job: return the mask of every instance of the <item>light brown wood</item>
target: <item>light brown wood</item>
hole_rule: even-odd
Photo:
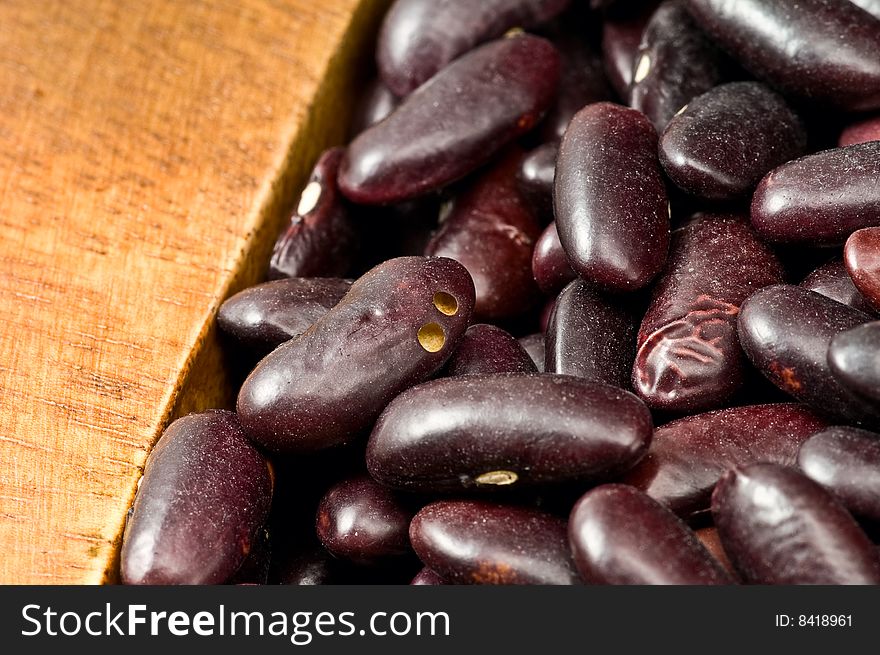
[[[3,0],[0,8],[0,462],[0,583],[96,583],[112,580],[124,519],[149,449],[171,417],[196,409],[227,404],[231,397],[211,320],[222,298],[261,277],[270,246],[282,224],[285,210],[321,148],[343,141],[353,87],[369,56],[369,43],[385,0],[78,0]]]

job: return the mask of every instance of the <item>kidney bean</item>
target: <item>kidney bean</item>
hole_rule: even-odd
[[[516,149],[477,179],[472,186],[453,201],[452,208],[425,250],[426,255],[449,257],[462,263],[473,278],[476,291],[475,315],[482,319],[497,320],[519,315],[533,308],[538,302],[540,295],[531,270],[532,251],[541,231],[540,223],[528,209],[517,189],[516,176],[523,155]]]
[[[848,0],[863,9],[877,18],[880,18],[880,0]]]
[[[572,120],[560,145],[554,187],[554,204],[559,237],[573,267],[583,278],[608,290],[631,291],[644,287],[660,272],[666,259],[669,242],[669,210],[664,183],[657,158],[657,135],[649,121],[640,112],[610,103],[596,103],[583,108]]]
[[[352,119],[351,134],[355,136],[384,119],[393,112],[400,103],[399,98],[384,84],[380,78],[373,78],[368,84],[361,96]]]
[[[673,233],[671,253],[666,267],[654,289],[653,299],[638,332],[638,349],[632,369],[632,382],[636,391],[650,407],[671,411],[698,411],[722,406],[735,394],[744,381],[745,364],[737,336],[736,323],[740,305],[754,290],[783,281],[784,270],[772,251],[759,240],[746,221],[734,216],[704,214]]]
[[[550,142],[535,148],[522,159],[520,169],[517,175],[517,185],[520,192],[534,214],[545,223],[553,220],[552,193],[558,147],[557,142]]]
[[[828,350],[828,364],[832,373],[837,381],[848,389],[869,401],[880,401],[880,322],[873,321],[839,333],[832,338]]]
[[[529,29],[551,20],[568,7],[570,0],[482,0],[477,3],[467,0],[396,0],[384,19],[379,35],[376,58],[382,78],[387,86],[399,96],[405,97],[458,57],[482,43],[499,37],[512,28]]]
[[[506,331],[493,325],[485,324],[476,324],[469,327],[457,349],[450,358],[447,368],[447,375],[453,376],[500,373],[537,373],[537,369],[530,356],[516,339]]]
[[[389,490],[366,476],[360,476],[337,483],[325,494],[318,506],[316,524],[318,538],[327,550],[338,557],[349,560],[357,564],[369,566],[410,553],[408,528],[414,512]]]
[[[820,486],[795,469],[767,463],[731,469],[719,481],[712,498],[712,513],[726,552],[747,583],[763,584],[880,584],[880,553],[841,504]]]
[[[545,371],[581,377],[591,381],[604,383],[622,388],[628,388],[634,355],[637,320],[631,309],[617,299],[602,294],[582,280],[574,280],[558,296],[545,334]]]
[[[355,202],[366,204],[385,204],[413,198],[440,188],[463,177],[488,161],[495,152],[536,125],[552,104],[558,84],[560,61],[556,48],[542,38],[521,34],[486,44],[455,61],[411,95],[387,118],[359,135],[349,146],[340,168],[339,185],[342,193]]]
[[[520,584],[567,585],[580,583],[568,546],[565,521],[536,510],[477,501],[441,501],[429,504],[417,513],[410,526],[410,538],[414,549],[424,564],[450,583],[509,585]]]
[[[844,263],[853,282],[868,304],[880,312],[880,228],[865,228],[855,232],[847,239],[844,250]],[[880,204],[878,204],[877,216],[880,221]]]
[[[842,260],[838,259],[833,259],[815,270],[800,283],[801,287],[810,290],[866,313],[874,312],[864,297],[855,286]]]
[[[797,464],[806,475],[826,488],[857,517],[880,524],[880,434],[849,427],[835,426],[814,435],[801,446]]]
[[[880,59],[876,55],[880,37],[880,22],[850,2],[838,0],[800,0],[796,2],[768,2],[764,0],[687,0],[689,10],[699,25],[724,48],[757,77],[791,94],[846,110],[856,111],[880,108]]]
[[[644,491],[682,517],[688,517],[708,509],[713,488],[725,470],[733,466],[765,461],[787,465],[794,464],[800,446],[806,439],[827,426],[825,421],[803,406],[795,404],[772,404],[734,407],[678,419],[656,429],[648,454],[621,481]]]
[[[653,124],[658,132],[662,132],[672,117],[696,97],[723,81],[725,76],[726,58],[694,23],[687,11],[683,0],[664,0],[645,26],[634,62],[632,80],[629,91],[629,105],[645,114]]]
[[[447,583],[436,573],[429,568],[425,567],[414,577],[410,584],[420,586],[428,585],[432,586],[439,585],[446,585]]]
[[[697,538],[703,546],[718,562],[732,579],[737,582],[741,582],[739,576],[729,559],[722,545],[717,529],[713,526],[696,529],[694,532]]]
[[[232,296],[221,305],[217,316],[218,326],[244,346],[261,353],[267,353],[282,343],[300,335],[338,303],[351,287],[351,281],[337,278],[288,278],[268,282],[248,288]]]
[[[367,467],[372,477],[391,487],[408,490],[445,492],[466,489],[487,491],[602,479],[632,467],[647,450],[653,431],[650,412],[634,395],[607,385],[594,383],[570,376],[515,374],[499,374],[440,379],[411,388],[393,400],[378,419],[367,445]]]
[[[404,389],[426,379],[440,369],[460,341],[469,322],[474,302],[473,284],[465,268],[453,260],[442,258],[407,257],[390,260],[376,267],[355,282],[344,299],[300,337],[281,346],[260,362],[241,387],[236,406],[243,425],[251,438],[268,450],[294,452],[313,451],[350,441],[369,428],[384,406]]]
[[[249,554],[236,572],[226,583],[230,585],[262,585],[267,584],[272,558],[271,543],[268,531],[264,529],[258,529],[254,537]]]
[[[669,178],[684,191],[703,198],[714,200],[732,199],[750,193],[765,174],[774,168],[803,154],[806,147],[806,133],[799,119],[781,96],[762,84],[755,82],[735,82],[718,86],[691,100],[668,124],[660,139],[660,161]]]
[[[556,298],[551,297],[546,300],[539,317],[539,327],[542,333],[546,333],[549,326],[549,323],[555,308]]]
[[[228,580],[238,571],[259,536],[258,532],[266,520],[272,496],[272,484],[268,462],[248,441],[234,413],[220,409],[178,418],[167,428],[149,456],[123,536],[120,572],[123,584],[219,584]]]
[[[620,11],[606,17],[602,24],[602,34],[601,43],[604,68],[609,81],[620,99],[628,104],[634,66],[643,32],[656,7],[657,2],[641,2],[637,8],[626,7],[628,11]]]
[[[874,141],[880,141],[880,115],[877,115],[852,123],[845,128],[840,135],[838,142],[839,147]]]
[[[268,274],[270,279],[289,277],[339,277],[347,274],[353,262],[357,247],[354,228],[349,215],[349,211],[337,187],[340,163],[344,153],[344,148],[333,148],[324,152],[318,160],[291,216],[287,227],[277,239],[271,257]]]
[[[529,355],[539,372],[544,372],[545,348],[544,335],[540,333],[536,333],[525,336],[518,339],[519,343]]]
[[[820,152],[786,163],[767,174],[759,184],[752,199],[751,212],[752,221],[761,238],[775,242],[798,243],[818,246],[842,244],[852,232],[861,228],[880,225],[880,185],[875,184],[880,174],[880,142],[870,142]]]
[[[670,510],[635,488],[619,484],[607,484],[595,488],[585,494],[574,506],[568,524],[569,538],[578,570],[585,582],[593,584],[695,585],[733,584],[732,580],[717,561],[703,546],[692,531]]]
[[[555,221],[546,227],[536,243],[532,258],[532,270],[533,276],[541,291],[547,294],[555,294],[577,277],[560,242]]]
[[[829,343],[835,334],[869,321],[870,317],[854,309],[802,288],[788,285],[775,285],[757,292],[747,299],[741,307],[738,325],[740,343],[753,364],[776,386],[826,416],[867,425],[880,425],[880,408],[857,397],[837,382],[831,372],[827,359]]]

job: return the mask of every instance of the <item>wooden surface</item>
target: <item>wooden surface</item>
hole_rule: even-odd
[[[291,199],[321,148],[342,141],[354,82],[369,54],[365,39],[375,28],[383,0],[2,0],[0,8],[0,480],[0,583],[95,583],[112,580],[124,519],[149,449],[171,417],[195,409],[226,404],[230,398],[211,320],[219,303],[233,291],[257,280]]]

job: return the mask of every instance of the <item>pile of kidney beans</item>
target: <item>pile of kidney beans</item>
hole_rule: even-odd
[[[216,318],[243,373],[236,409],[196,413],[173,422],[151,453],[125,530],[120,575],[125,583],[700,584],[880,583],[880,436],[880,359],[880,0],[579,0],[397,0],[384,20],[376,48],[377,75],[362,99],[349,145],[322,154],[273,252],[266,282],[232,296]]]

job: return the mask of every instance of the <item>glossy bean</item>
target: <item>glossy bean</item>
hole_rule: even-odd
[[[413,578],[410,584],[417,586],[430,586],[443,585],[448,584],[440,576],[429,568],[425,567]]]
[[[595,488],[585,494],[574,506],[568,524],[569,538],[578,570],[585,582],[593,584],[656,585],[710,585],[729,584],[733,581],[716,559],[705,549],[691,529],[668,509],[642,492],[630,486],[618,484],[607,484]]]
[[[635,341],[637,322],[634,312],[619,299],[602,294],[582,280],[574,280],[558,296],[545,335],[545,371],[581,377],[591,381],[604,383],[622,388],[628,388],[633,359],[635,354]]]
[[[806,99],[832,105],[843,110],[867,110],[880,107],[880,59],[876,56],[880,38],[880,22],[847,0],[800,0],[796,2],[769,2],[765,0],[687,0],[688,8],[698,24],[740,63],[757,77],[784,91]]]
[[[788,465],[794,464],[800,446],[805,440],[828,425],[825,421],[803,406],[795,404],[772,404],[735,407],[682,418],[663,425],[656,430],[648,454],[621,481],[642,490],[683,517],[689,517],[709,509],[712,489],[727,468],[764,461]]]
[[[264,355],[282,343],[299,336],[337,304],[348,291],[352,281],[336,278],[287,278],[268,282],[248,288],[232,296],[221,305],[217,316],[218,326],[242,345]]]
[[[558,146],[557,142],[549,142],[534,149],[523,158],[517,177],[517,183],[519,191],[535,215],[545,223],[553,220],[552,196]]]
[[[880,141],[880,115],[874,115],[874,116],[858,121],[849,125],[842,131],[838,141],[838,146],[840,147],[873,141]]]
[[[726,552],[746,582],[761,584],[880,584],[880,553],[846,510],[830,493],[795,469],[774,464],[756,464],[743,468],[733,468],[722,477],[713,493],[712,513]]]
[[[622,11],[606,17],[602,24],[602,32],[601,45],[605,72],[618,97],[628,104],[635,62],[644,29],[655,9],[657,2],[644,2],[631,11]]]
[[[344,152],[344,148],[334,148],[324,152],[318,160],[303,191],[290,217],[288,225],[276,241],[271,257],[268,274],[270,279],[289,277],[340,277],[346,275],[351,267],[356,254],[357,242],[350,215],[350,210],[339,192],[338,183],[339,171]]]
[[[880,401],[880,322],[873,321],[836,334],[831,340],[827,357],[830,370],[837,381],[851,391],[872,402]]]
[[[536,243],[532,258],[532,270],[533,276],[539,288],[546,294],[551,295],[556,293],[577,277],[561,244],[555,222],[546,227]]]
[[[487,492],[533,486],[603,479],[632,467],[647,450],[653,430],[650,412],[634,395],[608,385],[593,383],[572,376],[513,374],[500,374],[440,379],[409,389],[391,402],[376,423],[367,446],[367,466],[371,475],[382,483],[399,489],[445,492],[466,489]]]
[[[880,311],[880,227],[860,229],[848,237],[844,249],[844,263],[854,284],[870,306],[875,310]],[[880,220],[880,203],[877,207],[878,220]]]
[[[781,96],[762,84],[755,82],[735,82],[718,86],[692,99],[668,124],[660,139],[660,161],[669,178],[683,190],[698,197],[714,200],[733,199],[751,192],[765,174],[774,168],[803,154],[806,147],[806,134],[800,120]]]
[[[581,584],[568,547],[565,521],[536,510],[477,501],[441,501],[427,505],[416,514],[410,526],[410,538],[414,549],[424,564],[450,583],[508,585],[520,584],[565,585]]]
[[[842,260],[838,259],[833,259],[813,271],[801,282],[799,286],[866,313],[873,313],[874,311],[854,284]]]
[[[810,405],[818,412],[835,419],[871,425],[880,425],[880,407],[861,399],[836,382],[827,361],[828,345],[835,334],[869,321],[870,317],[859,311],[802,288],[788,285],[775,285],[756,292],[742,304],[738,324],[738,333],[742,347],[753,364],[776,386],[797,399]]]
[[[558,83],[560,62],[556,48],[542,38],[521,34],[489,43],[456,60],[410,96],[387,118],[360,134],[349,146],[341,164],[339,179],[340,190],[352,201],[365,204],[387,204],[420,196],[458,180],[488,161],[495,152],[536,125],[553,103]]]
[[[571,0],[481,0],[478,4],[467,0],[396,0],[384,19],[379,35],[376,57],[382,78],[387,86],[399,96],[405,97],[458,57],[482,43],[499,37],[512,28],[529,29],[551,20],[567,7]]]
[[[272,496],[272,484],[268,462],[248,441],[235,415],[224,410],[212,410],[179,418],[167,428],[148,457],[124,534],[121,555],[120,573],[123,584],[220,584],[231,578],[246,559],[267,517]]]
[[[560,145],[554,187],[554,206],[559,237],[573,267],[583,278],[608,290],[632,291],[648,285],[662,268],[667,257],[669,242],[669,210],[664,183],[657,158],[657,134],[647,118],[637,111],[609,103],[596,103],[581,110],[572,120]]]
[[[389,260],[357,279],[344,299],[299,338],[283,344],[260,362],[241,387],[237,403],[238,414],[250,437],[268,450],[293,452],[312,451],[351,441],[368,428],[388,402],[406,388],[427,379],[442,366],[458,344],[470,320],[474,301],[473,283],[463,266],[447,258],[406,257]]]
[[[880,175],[880,142],[876,141],[823,151],[781,165],[766,175],[759,184],[752,199],[751,210],[752,222],[761,237],[768,241],[819,246],[842,244],[857,229],[880,225],[880,185],[875,183]]]
[[[650,407],[671,411],[698,411],[723,406],[743,384],[746,366],[737,335],[737,318],[741,303],[757,289],[782,282],[784,270],[772,251],[758,239],[746,220],[736,216],[704,214],[674,232],[669,260],[655,287],[652,301],[642,321],[638,334],[638,349],[632,371],[632,386]]]
[[[351,134],[355,136],[384,119],[394,111],[401,101],[379,78],[375,78],[368,83],[361,96],[352,119]]]
[[[469,188],[455,199],[447,216],[425,250],[426,255],[447,257],[457,260],[467,269],[473,279],[476,291],[475,315],[480,319],[495,320],[513,317],[522,314],[535,307],[540,297],[539,291],[532,275],[531,262],[534,245],[541,233],[541,225],[526,205],[517,188],[516,177],[522,157],[521,151],[513,150],[499,162],[475,180]]]
[[[518,341],[529,355],[539,372],[544,372],[545,350],[545,346],[544,335],[540,333],[536,333],[519,338]]]
[[[476,324],[469,327],[457,349],[450,358],[446,371],[449,376],[502,373],[537,373],[537,369],[529,354],[515,338],[503,329],[487,324]]]

